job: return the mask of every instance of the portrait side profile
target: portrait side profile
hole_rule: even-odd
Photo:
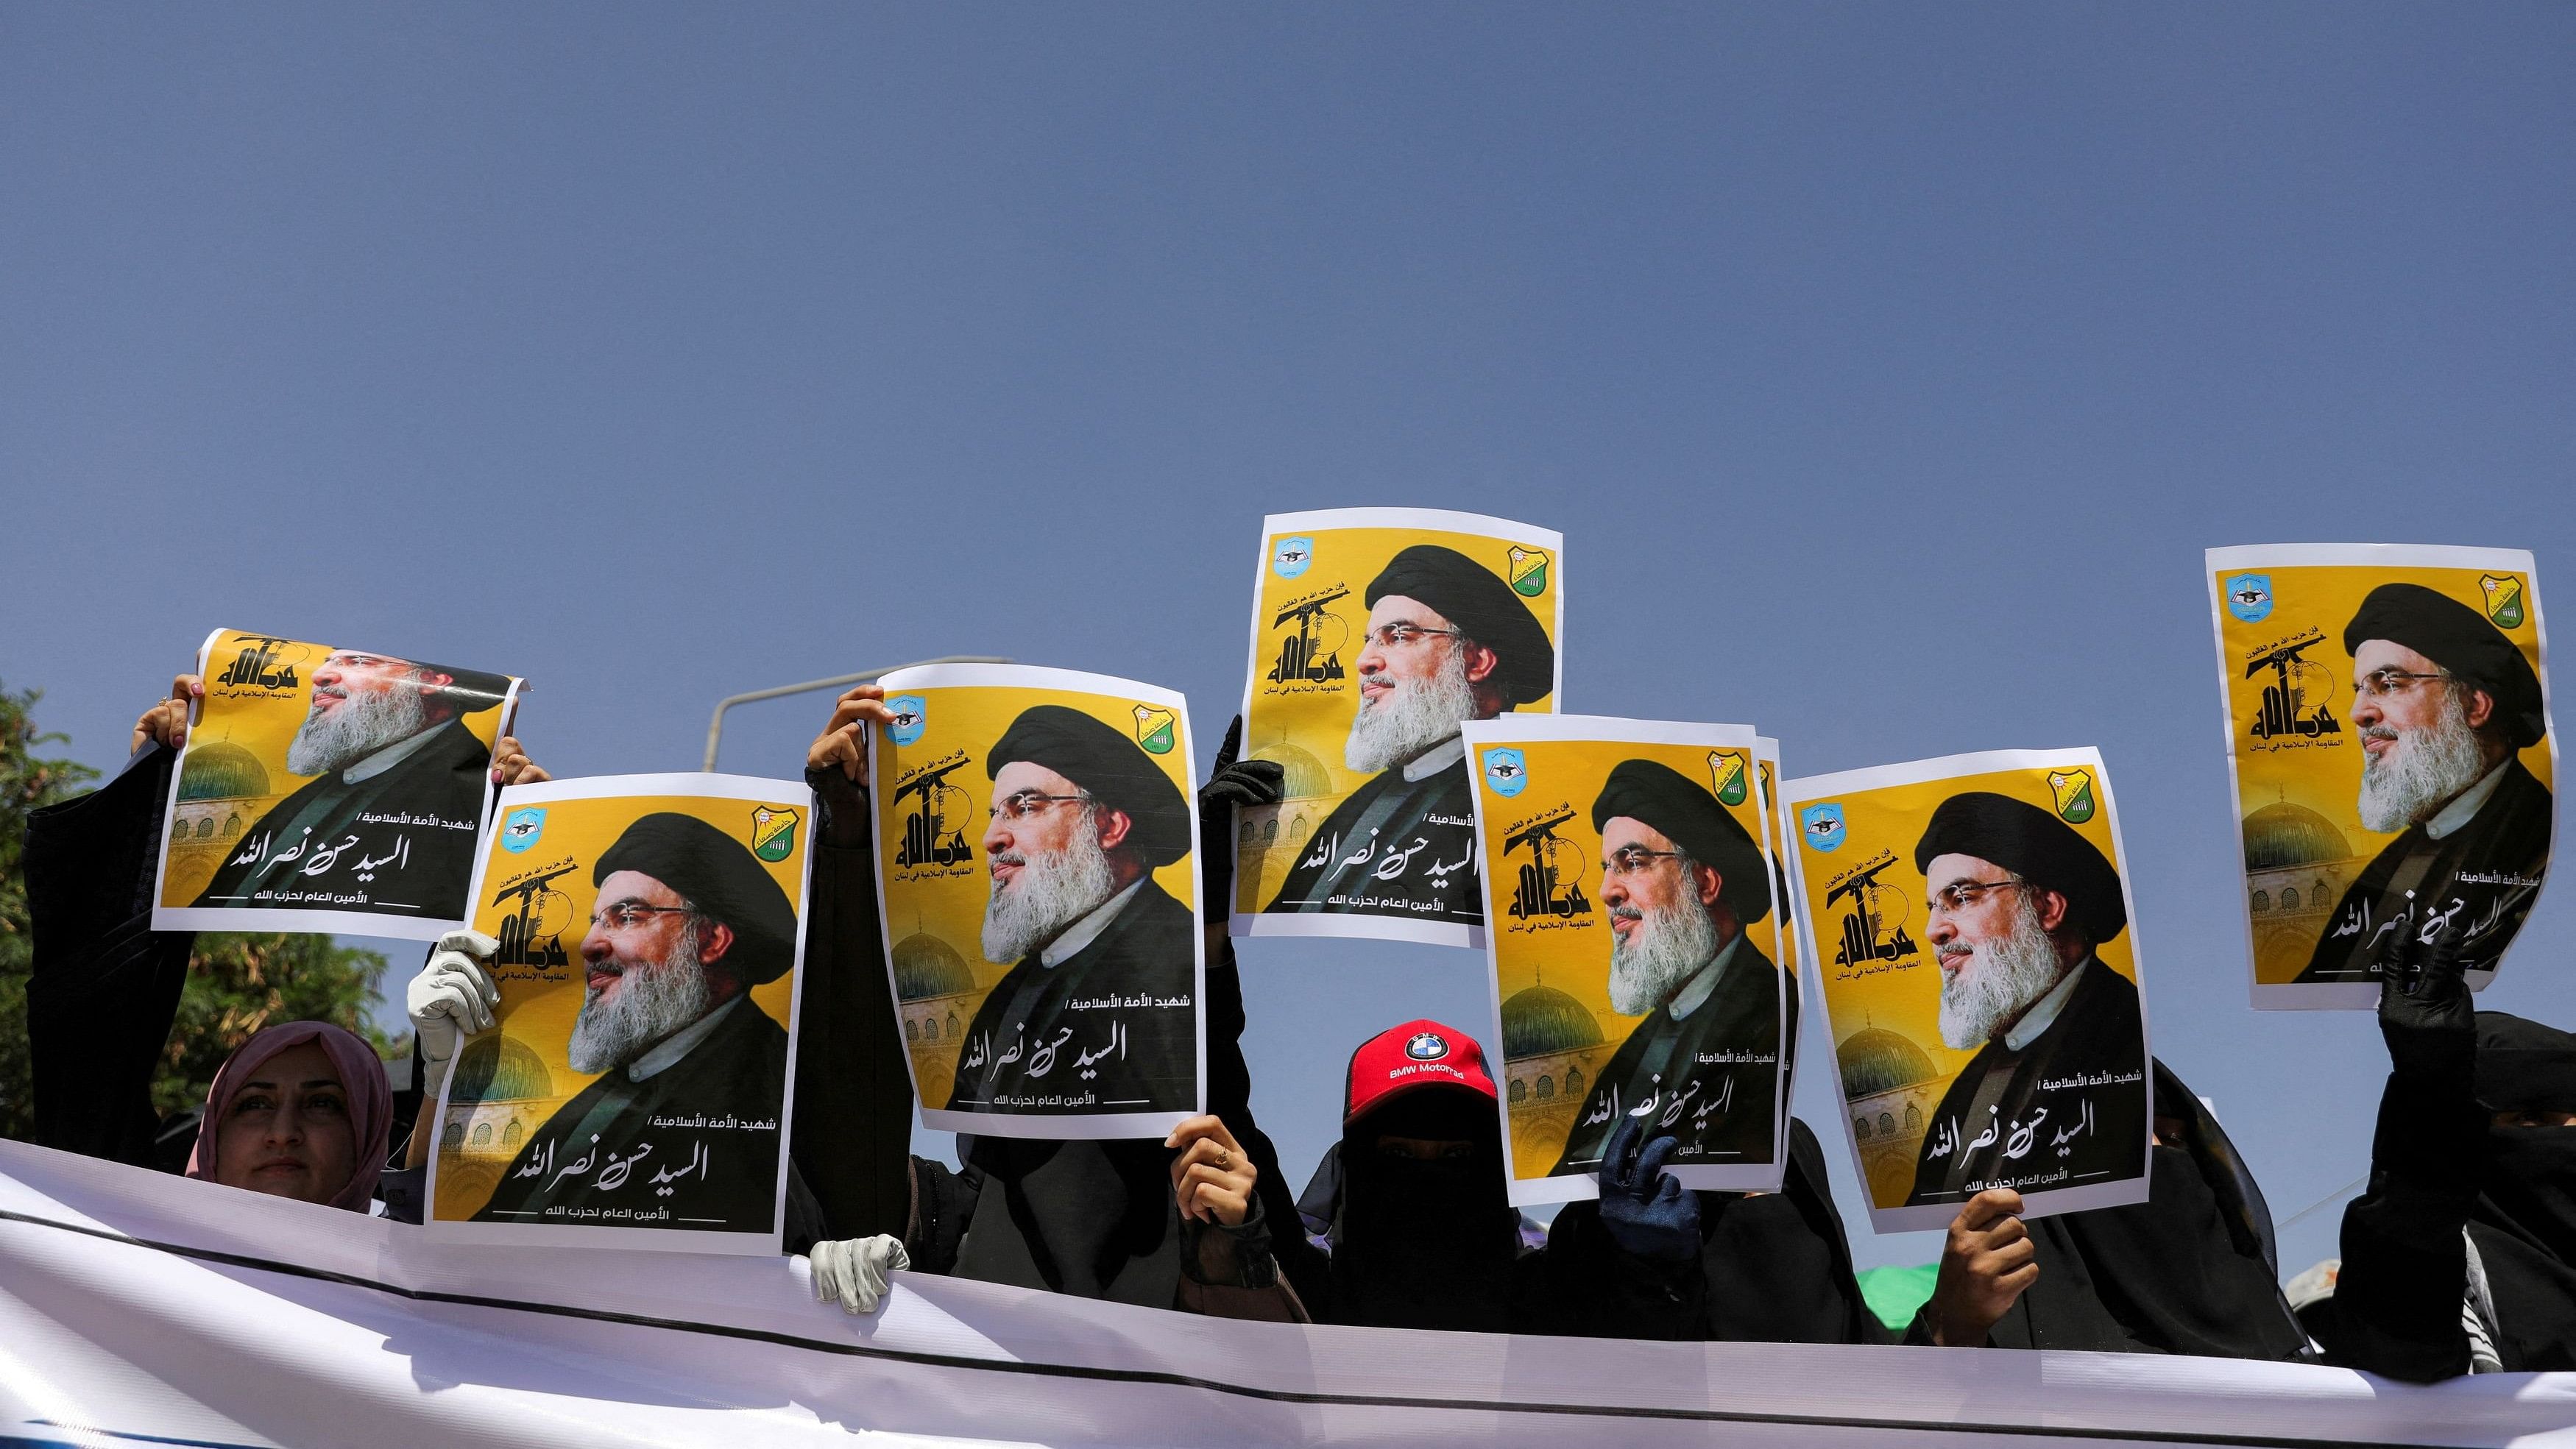
[[[493,745],[470,730],[464,717],[502,705],[510,684],[504,677],[439,667],[383,654],[338,649],[312,669],[309,705],[280,762],[289,777],[310,777],[244,829],[224,831],[226,850],[192,906],[297,908],[309,883],[337,884],[339,874],[321,863],[353,867],[359,854],[386,850],[385,869],[364,874],[378,908],[396,904],[433,918],[461,918],[489,790]],[[201,743],[182,769],[176,792],[184,808],[197,800],[220,801],[230,777],[264,773],[264,767],[239,746]],[[336,860],[346,841],[362,847],[347,863]]]
[[[2095,954],[2128,926],[2118,870],[2096,845],[2048,809],[1997,792],[1973,791],[1951,795],[1938,806],[1913,849],[1914,864],[1927,883],[1925,940],[1939,968],[1939,1034],[1946,1047],[1974,1053],[1933,1109],[1907,1206],[1960,1203],[1991,1186],[2078,1186],[2139,1173],[2145,1139],[2145,1034],[2137,987]]]
[[[1591,1086],[1552,1174],[1598,1170],[1617,1124],[1641,1112],[1654,1134],[1677,1138],[1671,1160],[1680,1165],[1767,1160],[1772,1153],[1782,1002],[1778,968],[1746,932],[1772,911],[1771,886],[1760,845],[1707,788],[1657,760],[1629,759],[1616,764],[1589,809],[1602,852],[1601,903],[1610,918],[1608,1000],[1618,1015],[1639,1018]]]
[[[1451,547],[1418,543],[1401,551],[1367,584],[1363,598],[1370,611],[1357,664],[1359,693],[1343,751],[1348,770],[1369,777],[1315,827],[1265,909],[1267,913],[1390,912],[1429,921],[1481,924],[1481,896],[1474,864],[1474,819],[1461,724],[1497,717],[1554,691],[1557,653],[1546,628],[1524,598],[1500,574]]]
[[[1196,914],[1154,880],[1154,872],[1183,859],[1193,847],[1193,816],[1181,790],[1135,739],[1089,714],[1063,705],[1039,703],[1019,713],[984,760],[991,787],[990,823],[982,841],[991,885],[980,937],[984,958],[1011,967],[985,996],[968,1027],[947,1109],[992,1112],[1024,1107],[1131,1112],[1195,1110],[1197,1090]]]
[[[748,845],[695,815],[660,810],[633,820],[590,868],[597,899],[578,948],[584,990],[560,1059],[572,1072],[598,1076],[525,1135],[475,1222],[573,1222],[734,1232],[767,1232],[774,1224],[790,1042],[788,1032],[748,995],[794,967],[799,929],[794,904]],[[473,1041],[460,1055],[449,1094],[452,1125],[461,1125],[467,1108],[516,1074],[544,1072],[545,1057],[504,1030]]]
[[[2396,833],[2337,899],[2297,983],[2368,982],[2414,955],[2439,948],[2455,952],[2467,970],[2492,970],[2519,930],[2541,887],[2552,840],[2554,797],[2518,756],[2546,736],[2541,682],[2529,659],[2481,610],[2419,583],[2387,583],[2370,592],[2342,631],[2343,648],[2353,657],[2354,692],[2350,721],[2365,754],[2356,803],[2361,823],[2373,833]]]

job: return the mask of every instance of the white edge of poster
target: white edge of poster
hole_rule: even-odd
[[[1258,540],[1240,717],[1249,721],[1261,647],[1260,599],[1272,538],[1282,531],[1366,528],[1409,528],[1471,535],[1549,549],[1555,582],[1554,652],[1550,699],[1562,704],[1566,584],[1562,533],[1495,517],[1447,510],[1394,507],[1359,507],[1265,515]],[[1482,928],[1447,922],[1424,922],[1364,913],[1340,915],[1324,913],[1273,914],[1235,910],[1229,900],[1228,933],[1235,937],[1290,937],[1388,940],[1455,947],[1483,948],[1486,936]],[[1227,840],[1235,839],[1234,822],[1228,821]],[[1549,717],[1535,712],[1525,718]]]
[[[1486,745],[1529,741],[1626,743],[1742,749],[1751,757],[1757,737],[1750,726],[1639,720],[1601,716],[1533,715],[1467,722],[1462,731],[1467,747],[1471,799],[1480,824],[1476,834],[1480,875],[1490,913],[1494,878],[1483,855],[1485,799],[1477,753]],[[1781,1100],[1775,1095],[1772,1157],[1767,1163],[1734,1165],[1666,1165],[1683,1188],[1705,1191],[1778,1191],[1784,1174]],[[1496,1104],[1506,1158],[1508,1200],[1515,1207],[1598,1199],[1598,1174],[1584,1173],[1523,1179],[1516,1175],[1507,1096],[1499,1093]],[[1498,1062],[1504,1047],[1497,943],[1488,931],[1486,980],[1493,1045]]]
[[[159,931],[231,931],[300,934],[344,934],[432,942],[452,930],[461,929],[471,917],[470,900],[465,918],[403,917],[375,911],[297,910],[269,907],[182,907],[161,905],[170,853],[165,830],[173,817],[187,757],[197,744],[197,728],[206,702],[201,698],[190,704],[188,737],[174,763],[162,814],[163,836],[158,847],[153,890],[152,930]],[[509,675],[494,742],[512,730],[525,680]],[[495,789],[486,782],[483,816],[471,844],[479,862],[493,815]],[[201,680],[208,670],[213,643],[226,631],[220,627],[210,631],[197,653],[197,674]]]
[[[2540,684],[2554,808],[2561,766],[2546,658],[2546,629],[2535,557],[2529,550],[2449,545],[2352,544],[2227,545],[2204,550],[2203,581],[2208,590],[2218,667],[2223,756],[2227,767],[2229,821],[2240,867],[2238,913],[2242,922],[2250,1003],[2257,1010],[2374,1010],[2381,990],[2370,982],[2262,983],[2256,979],[2252,923],[2240,890],[2247,873],[2243,854],[2242,799],[2233,715],[2228,698],[2229,675],[2221,572],[2254,568],[2343,567],[2438,568],[2521,573],[2527,581],[2525,602],[2533,625],[2535,664]],[[2473,992],[2483,991],[2498,975],[2494,970],[2469,970],[2462,977]],[[2531,903],[2535,911],[2547,892],[2547,871]],[[2553,819],[2552,855],[2557,838]]]
[[[1043,666],[969,663],[918,666],[890,673],[876,681],[889,698],[905,690],[972,687],[1049,689],[1145,703],[1172,710],[1179,727],[1184,796],[1191,818],[1189,909],[1197,929],[1193,930],[1196,1071],[1193,1110],[1103,1114],[988,1113],[930,1108],[923,1097],[908,1049],[903,1056],[921,1124],[931,1130],[1032,1140],[1124,1140],[1166,1135],[1188,1118],[1205,1112],[1208,1080],[1205,935],[1202,905],[1203,875],[1194,736],[1186,697],[1178,691],[1120,677]],[[891,998],[900,1014],[901,1000],[894,981],[892,919],[886,899],[882,849],[870,865]],[[874,786],[878,729],[863,730],[867,745],[863,777]],[[878,828],[871,794],[869,827],[873,839]]]
[[[1793,1114],[1797,1024],[1789,1017],[1799,985],[1786,959],[1794,950],[1800,960],[1806,957],[1792,902],[1779,894],[1789,867],[1786,851],[1787,836],[1781,829],[1779,810],[1783,779],[1779,765],[1779,741],[1756,734],[1753,753],[1757,768],[1755,786],[1759,798],[1760,765],[1771,765],[1772,788],[1767,799],[1759,799],[1767,833],[1764,852],[1773,869],[1769,883],[1774,895],[1772,915],[1783,958],[1774,962],[1779,982],[1779,1012],[1782,1023],[1778,1067],[1775,1083],[1774,1162],[1781,1164],[1784,1177],[1789,1146],[1788,1123]]]
[[[673,796],[767,803],[802,800],[806,838],[796,909],[798,929],[790,971],[797,988],[790,993],[789,1045],[781,1091],[778,1167],[772,1193],[773,1221],[766,1231],[720,1231],[565,1224],[480,1223],[438,1219],[435,1208],[448,1101],[446,1080],[439,1083],[424,1188],[423,1230],[431,1240],[534,1247],[577,1245],[663,1252],[775,1256],[782,1251],[799,1036],[814,855],[818,852],[817,801],[805,783],[720,773],[670,772],[566,779],[503,788],[488,816],[496,819],[509,808],[560,801],[646,796]],[[479,839],[468,902],[481,899],[490,859]]]
[[[2090,746],[2067,749],[1985,751],[1833,773],[1783,782],[1782,808],[1794,821],[1797,808],[1839,794],[1940,782],[1965,776],[2075,766],[2091,769],[2113,845],[2115,870],[2120,877],[2141,1020],[2142,1060],[2147,1064],[2138,1087],[2148,1106],[2141,1120],[2152,1123],[2154,1052],[2149,1018],[2146,959],[2113,788],[2099,750]],[[2141,1133],[2138,1175],[2131,1179],[2022,1193],[2024,1220],[2147,1201],[2153,1134]],[[1869,1196],[1869,1178],[1851,1129],[1851,1107],[1837,1071],[1834,1088],[1842,1105],[1840,1130],[1875,1233],[1943,1229],[1956,1217],[1960,1204],[1930,1204],[1881,1208]],[[1822,960],[1817,959],[1818,1001],[1828,1043],[1834,1043],[1835,1027],[1825,997]],[[1809,908],[1802,875],[1797,904],[1803,921]],[[1821,940],[1821,933],[1808,921],[1807,937]]]

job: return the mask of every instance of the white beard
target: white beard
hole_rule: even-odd
[[[2357,811],[2365,828],[2377,833],[2397,833],[2430,817],[2478,780],[2485,770],[2476,734],[2465,719],[2465,709],[2455,692],[2432,725],[2394,730],[2385,725],[2366,727],[2362,738],[2396,736],[2394,747],[2377,759],[2366,755]]]
[[[1392,690],[1373,704],[1363,701],[1354,716],[1346,746],[1346,767],[1357,773],[1373,775],[1459,736],[1461,723],[1476,716],[1475,694],[1465,675],[1464,651],[1452,643],[1441,668],[1427,681],[1395,681]],[[1362,675],[1362,683],[1385,677]]]
[[[1638,914],[1639,926],[1625,938],[1613,934],[1608,994],[1613,1010],[1623,1016],[1642,1016],[1662,1005],[1717,954],[1720,944],[1717,929],[1706,908],[1694,899]],[[1634,912],[1635,907],[1614,908],[1614,916]]]
[[[611,1005],[602,1007],[600,991],[587,991],[567,1047],[567,1065],[577,1073],[602,1073],[619,1067],[706,1015],[713,994],[699,958],[699,929],[693,924],[662,961],[626,963]]]
[[[997,862],[1020,864],[1019,874],[1008,884],[995,883],[980,937],[985,960],[1003,965],[1016,962],[1104,903],[1114,892],[1117,881],[1092,823],[1087,818],[1068,847],[1031,856],[999,856]]]
[[[426,698],[414,690],[404,689],[388,692],[351,693],[326,712],[309,715],[289,745],[285,768],[297,776],[315,776],[347,767],[385,747],[418,734],[428,726]]]
[[[1968,963],[1943,981],[1938,1026],[1945,1044],[1955,1050],[1976,1050],[2003,1030],[2057,983],[2064,971],[2056,946],[2042,926],[2028,889],[2024,889],[2008,936],[1976,947]]]

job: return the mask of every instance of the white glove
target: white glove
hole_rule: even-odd
[[[501,993],[482,963],[497,955],[499,943],[494,938],[466,929],[442,935],[425,964],[407,987],[407,1012],[420,1041],[424,1084],[442,1083],[448,1063],[463,1038],[491,1029]]]
[[[881,1234],[865,1238],[816,1242],[809,1255],[812,1281],[818,1303],[837,1299],[846,1312],[853,1315],[874,1314],[886,1294],[892,1271],[910,1267],[910,1259],[900,1240],[892,1235]]]

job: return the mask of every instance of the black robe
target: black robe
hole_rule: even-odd
[[[2077,969],[2084,974],[2050,1026],[2018,1053],[1994,1039],[1979,1050],[1954,1081],[1928,1122],[1926,1146],[1907,1205],[1962,1204],[1985,1186],[2003,1186],[2025,1191],[2071,1188],[2138,1175],[2148,1134],[2148,1090],[2143,1026],[2136,987],[2090,955]],[[1971,1111],[1990,1072],[2007,1074],[1987,1113]],[[1991,1128],[1991,1141],[1977,1145]]]
[[[523,1145],[475,1221],[652,1227],[704,1231],[766,1232],[775,1220],[781,1108],[788,1054],[788,1034],[747,997],[737,996],[717,1026],[678,1060],[641,1082],[631,1081],[623,1067],[607,1073],[563,1105]]]
[[[1417,782],[1406,780],[1400,767],[1382,771],[1348,796],[1313,834],[1266,912],[1360,914],[1481,927],[1484,921],[1466,755]],[[1354,865],[1349,859],[1364,850],[1368,858]]]
[[[1867,1306],[1855,1274],[1843,1224],[1832,1197],[1822,1150],[1805,1122],[1790,1120],[1783,1187],[1778,1193],[1699,1192],[1701,1251],[1676,1263],[1642,1259],[1620,1250],[1601,1223],[1597,1201],[1570,1202],[1556,1216],[1527,1298],[1528,1331],[1581,1336],[1697,1341],[1884,1343],[1892,1337]]]
[[[42,1145],[140,1166],[166,1166],[154,1144],[160,1123],[149,1094],[183,989],[195,933],[151,931],[154,879],[174,753],[149,745],[121,774],[96,791],[30,813],[23,857],[31,935],[26,1017],[36,1140]]]
[[[1768,1161],[1772,1146],[1781,1035],[1781,996],[1778,970],[1748,937],[1740,937],[1713,993],[1680,1022],[1673,1020],[1668,1003],[1658,1005],[1627,1037],[1593,1084],[1552,1175],[1594,1171],[1621,1116],[1650,1094],[1659,1094],[1666,1106],[1657,1112],[1647,1137],[1673,1135],[1679,1143],[1670,1163],[1676,1167]],[[1702,1115],[1698,1109],[1721,1101],[1723,1108]]]
[[[1051,969],[1034,952],[1014,966],[987,994],[966,1035],[948,1109],[980,1112],[1058,1097],[1077,1109],[1119,1113],[1193,1110],[1196,1105],[1196,924],[1189,910],[1148,877],[1096,938]],[[1086,1065],[1081,1059],[1096,1050],[1108,1053]]]
[[[2273,1227],[2264,1197],[2222,1129],[2176,1075],[2158,1061],[2153,1070],[2156,1114],[2180,1123],[2176,1142],[2151,1148],[2148,1201],[2029,1220],[2038,1276],[1990,1328],[1987,1347],[2283,1360],[2305,1356],[2307,1338],[2279,1289]],[[1928,1303],[1909,1328],[1904,1341],[1921,1345],[1933,1342]]]
[[[364,904],[344,907],[437,919],[464,919],[473,914],[466,899],[488,796],[492,750],[459,720],[450,720],[416,750],[379,774],[349,785],[336,770],[315,778],[289,795],[244,833],[242,851],[229,855],[194,904],[201,907],[344,909],[337,901],[258,900],[258,892],[363,893]],[[358,859],[383,855],[408,836],[408,850],[402,863],[362,883],[354,878]],[[316,852],[352,837],[332,868],[308,877]],[[409,816],[409,821],[369,822],[360,816]],[[293,859],[276,859],[301,844],[306,848]]]
[[[2405,936],[2420,937],[2427,913],[2439,913],[2470,932],[2459,953],[2466,970],[2492,970],[2517,933],[2536,896],[2548,860],[2554,804],[2552,793],[2516,759],[2506,764],[2496,790],[2467,823],[2438,841],[2420,824],[2409,827],[2376,856],[2340,900],[2297,983],[2377,981],[2376,961],[2387,958]],[[2404,891],[2414,890],[2412,915]]]

